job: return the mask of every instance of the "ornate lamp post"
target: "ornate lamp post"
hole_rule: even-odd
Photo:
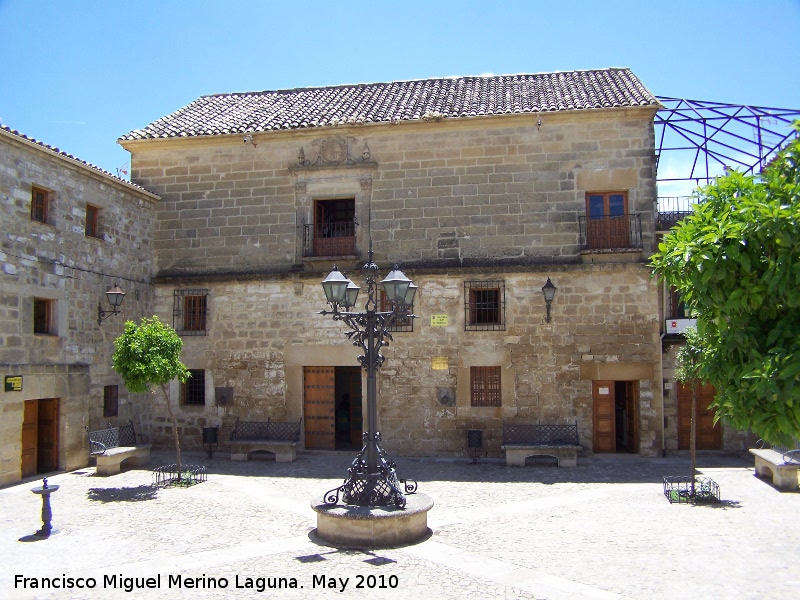
[[[320,311],[321,315],[332,315],[334,321],[342,321],[350,330],[344,335],[365,352],[357,358],[363,369],[367,371],[367,431],[363,433],[363,447],[350,466],[347,477],[342,485],[326,493],[324,499],[326,505],[338,504],[340,492],[345,504],[371,507],[393,505],[403,509],[406,504],[405,494],[415,493],[417,486],[416,482],[397,478],[395,465],[380,444],[381,436],[377,429],[377,371],[385,360],[379,350],[392,340],[390,329],[398,320],[416,318],[410,311],[417,288],[396,266],[381,282],[390,311],[379,311],[378,283],[379,267],[373,261],[373,253],[370,245],[368,262],[362,267],[362,274],[367,287],[367,299],[363,312],[353,311],[360,288],[334,267],[322,283],[326,298],[333,309]]]

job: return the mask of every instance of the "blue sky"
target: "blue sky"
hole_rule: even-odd
[[[129,154],[115,142],[119,136],[148,124],[206,94],[464,75],[528,73],[629,66],[655,95],[800,109],[800,0],[722,1],[538,1],[407,0],[394,2],[337,0],[284,2],[231,0],[125,0],[0,0],[0,55],[4,73],[0,102],[0,123],[111,172],[129,163]]]

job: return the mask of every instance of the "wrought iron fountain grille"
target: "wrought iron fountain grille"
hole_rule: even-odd
[[[664,476],[664,496],[669,500],[670,504],[675,503],[716,503],[720,502],[720,490],[718,484],[709,478],[701,477],[696,477],[694,485],[694,493],[692,493],[692,478],[687,476]]]
[[[180,470],[177,464],[170,464],[157,467],[152,471],[153,479],[153,485],[158,487],[179,486],[190,486],[207,480],[207,471],[205,466],[199,465],[181,465]]]
[[[398,479],[396,472],[396,466],[379,443],[381,434],[376,432],[374,440],[378,443],[378,473],[369,474],[366,455],[367,451],[368,433],[364,432],[363,437],[364,444],[360,453],[356,456],[348,470],[348,476],[342,485],[327,492],[324,499],[325,503],[329,505],[334,505],[338,503],[340,493],[344,503],[361,506],[388,506],[393,505],[403,509],[406,505],[405,494],[414,494],[418,488],[415,480]]]

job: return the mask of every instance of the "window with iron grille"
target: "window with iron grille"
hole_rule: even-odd
[[[183,290],[174,290],[173,319],[173,327],[179,335],[186,336],[198,335],[202,336],[206,335],[207,327],[208,289],[185,289]]]
[[[32,187],[31,206],[31,219],[43,223],[48,223],[49,194],[46,190],[34,186]]]
[[[465,281],[465,330],[471,331],[484,330],[505,330],[505,290],[504,281],[500,280],[491,281]]]
[[[414,331],[414,319],[406,317],[404,318],[399,318],[396,320],[394,325],[389,328],[389,332],[410,332]],[[392,310],[391,304],[388,300],[384,291],[379,289],[379,304],[381,312],[388,312]],[[408,314],[413,314],[413,303],[408,309]]]
[[[326,256],[344,256],[356,254],[355,244],[356,240],[355,199],[336,199],[332,200],[316,200],[314,208],[313,243],[312,255],[317,257]]]
[[[99,223],[99,210],[97,207],[90,205],[86,205],[85,228],[85,236],[96,238],[100,238]]]
[[[34,298],[33,303],[33,333],[43,335],[56,335],[55,324],[55,301],[47,299]]]
[[[103,417],[114,417],[118,416],[118,385],[104,385],[103,406]]]
[[[189,369],[190,376],[186,382],[181,384],[180,391],[180,400],[182,405],[205,405],[205,370],[197,370]]]
[[[496,366],[492,367],[470,367],[471,402],[471,406],[475,407],[486,406],[501,406],[501,367]]]

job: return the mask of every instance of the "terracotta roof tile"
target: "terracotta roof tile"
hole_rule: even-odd
[[[132,183],[97,166],[82,160],[57,148],[23,134],[4,125],[0,125],[0,131],[8,135],[19,139],[36,146],[43,150],[50,152],[62,158],[68,159],[77,163],[81,166],[130,187],[142,192],[146,192],[151,195],[157,196],[148,190],[136,184]]]
[[[173,113],[121,137],[119,141],[166,138],[207,136],[278,130],[304,129],[345,124],[409,121],[433,118],[460,118],[493,115],[640,106],[659,106],[658,101],[628,68],[531,74],[444,78],[271,91],[223,94],[204,96]]]

